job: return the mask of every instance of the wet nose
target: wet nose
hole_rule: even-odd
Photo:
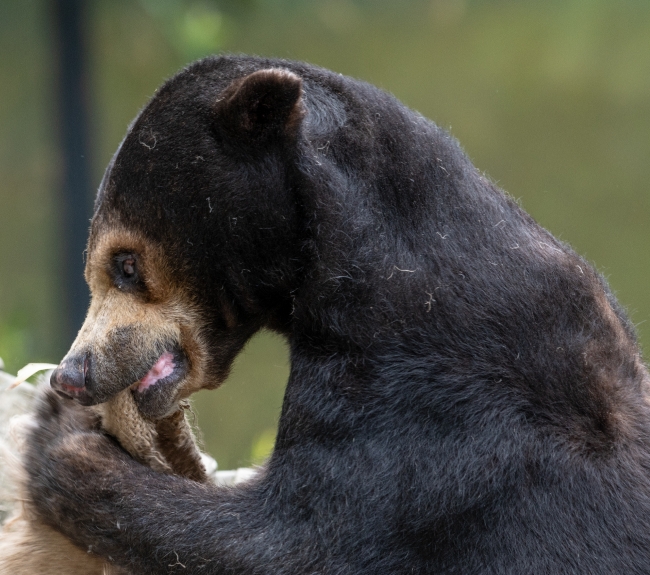
[[[58,392],[68,397],[80,400],[84,404],[90,398],[86,387],[89,359],[88,355],[76,355],[74,356],[66,356],[59,366],[52,372],[50,380],[51,387]]]

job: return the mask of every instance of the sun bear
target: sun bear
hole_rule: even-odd
[[[451,136],[389,95],[365,83],[309,65],[281,60],[233,56],[202,59],[166,82],[134,121],[108,168],[97,197],[89,238],[86,275],[93,297],[85,325],[51,382],[56,390],[90,406],[129,387],[141,412],[158,418],[194,390],[219,386],[245,342],[262,327],[284,334],[291,348],[291,367],[274,452],[257,479],[235,488],[221,488],[155,472],[134,460],[102,434],[83,425],[61,425],[66,402],[39,411],[40,425],[30,433],[26,457],[29,497],[43,519],[79,545],[134,573],[521,574],[647,574],[650,570],[650,416],[647,375],[631,325],[606,284],[592,266],[542,228],[472,164]]]

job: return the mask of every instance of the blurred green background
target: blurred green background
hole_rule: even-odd
[[[88,0],[84,5],[90,113],[90,156],[94,194],[104,168],[133,117],[163,80],[192,59],[215,52],[240,52],[305,60],[377,84],[454,133],[476,165],[515,197],[543,225],[576,248],[602,271],[637,325],[643,347],[650,347],[650,96],[650,3],[646,0],[549,0],[544,2],[505,0]],[[12,372],[28,361],[58,361],[70,344],[62,334],[61,241],[57,234],[60,157],[56,135],[51,9],[47,0],[1,0],[0,5],[0,356]],[[265,333],[254,340],[238,360],[233,375],[220,390],[198,394],[195,406],[207,449],[218,459],[221,468],[245,465],[263,458],[271,447],[288,371],[286,348],[281,340]]]

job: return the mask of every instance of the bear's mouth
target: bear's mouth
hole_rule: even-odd
[[[178,348],[161,354],[145,375],[131,386],[132,393],[140,411],[145,416],[156,419],[165,415],[175,400],[178,388],[187,375],[188,371],[188,362],[184,353]]]

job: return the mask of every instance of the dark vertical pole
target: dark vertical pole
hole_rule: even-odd
[[[88,101],[83,22],[83,0],[53,0],[54,31],[58,69],[58,122],[62,179],[60,201],[61,210],[62,254],[62,285],[65,299],[64,312],[64,324],[61,334],[66,346],[70,344],[83,322],[89,299],[88,290],[83,277],[83,259],[92,207],[90,178],[88,138]]]

